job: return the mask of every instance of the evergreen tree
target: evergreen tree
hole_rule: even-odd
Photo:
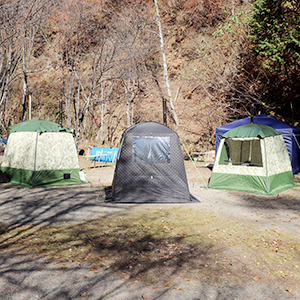
[[[286,107],[289,103],[289,110],[288,115],[291,115],[291,120],[295,120],[298,114],[299,108],[300,82],[300,77],[299,73],[300,69],[300,0],[255,0],[254,5],[254,10],[250,27],[250,38],[252,45],[252,49],[258,58],[269,71],[273,74],[268,77],[273,79],[269,85],[269,99],[266,100],[273,103],[275,107]]]
[[[254,5],[254,12],[250,26],[251,32],[251,40],[253,47],[253,49],[260,59],[262,59],[265,67],[272,71],[275,70],[281,72],[284,68],[286,72],[288,67],[292,66],[298,69],[300,62],[300,0],[255,0]]]

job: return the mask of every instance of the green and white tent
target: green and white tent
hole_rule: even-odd
[[[51,186],[77,184],[82,183],[79,176],[80,169],[78,157],[74,140],[71,132],[65,127],[61,127],[57,124],[40,118],[36,118],[8,127],[9,135],[0,170],[7,174],[9,179],[9,183],[14,184],[32,187]]]
[[[261,124],[247,124],[233,129],[224,134],[221,141],[218,149],[209,184],[209,188],[235,190],[263,194],[276,194],[290,188],[295,187],[291,164],[285,143],[281,134],[271,127]]]

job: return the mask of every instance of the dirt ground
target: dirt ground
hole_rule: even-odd
[[[239,221],[249,225],[249,228],[253,226],[262,230],[271,230],[283,234],[289,234],[293,236],[300,229],[300,186],[285,191],[277,195],[263,195],[239,192],[235,191],[215,190],[209,189],[206,186],[211,175],[211,171],[207,166],[213,164],[213,161],[197,162],[185,161],[185,164],[190,191],[201,203],[188,204],[192,210],[199,210],[214,214],[222,218],[226,218]],[[106,186],[112,183],[114,165],[107,164],[86,169],[86,173],[93,186]],[[185,204],[151,205],[148,204],[135,206],[131,209],[140,210],[148,209],[150,207],[154,209],[158,207],[186,207]],[[262,299],[288,299],[292,297],[292,293],[282,295],[277,290],[278,296],[267,296]],[[244,256],[239,253],[232,254],[238,256],[241,265],[249,265],[249,257]],[[279,287],[283,285],[290,285],[294,286],[294,283],[290,283],[286,280],[282,282],[273,282],[271,277],[269,284],[274,284]],[[294,289],[295,298],[300,298],[300,282]],[[300,177],[299,175],[294,179],[296,184],[300,184]],[[257,288],[260,283],[256,283]],[[251,273],[255,272],[254,268]],[[256,299],[260,299],[259,295]],[[238,297],[235,299],[242,299]]]
[[[271,228],[294,233],[296,229],[300,228],[300,186],[285,191],[277,195],[263,195],[247,193],[235,191],[215,190],[207,188],[208,181],[211,175],[211,171],[207,166],[212,165],[214,161],[198,162],[185,161],[185,164],[189,187],[191,194],[195,196],[202,204],[192,204],[194,209],[205,209],[211,212],[220,214],[221,216],[240,219],[244,221],[254,222],[271,227]],[[103,187],[111,185],[113,179],[114,169],[114,164],[109,163],[103,164],[98,163],[94,164],[92,163],[86,164],[85,161],[81,161],[81,165],[89,180],[92,187]],[[299,174],[294,178],[295,183],[300,185],[300,177]],[[143,209],[143,205],[138,205],[134,209]],[[172,204],[168,206],[183,206],[180,204]],[[151,208],[155,206],[150,204]]]
[[[257,195],[233,191],[213,190],[205,187],[211,174],[210,169],[204,167],[212,162],[185,162],[190,191],[201,203],[185,204],[121,204],[105,203],[103,187],[111,185],[114,171],[114,164],[108,163],[91,163],[85,159],[81,158],[81,166],[91,183],[81,186],[28,189],[7,184],[1,184],[0,207],[0,226],[11,226],[31,224],[46,225],[86,220],[111,215],[118,215],[129,210],[166,209],[176,207],[187,207],[191,209],[214,214],[222,218],[227,218],[235,220],[242,220],[245,224],[292,235],[299,233],[300,223],[300,185],[294,188],[274,196]],[[158,287],[146,286],[141,283],[121,278],[109,270],[90,271],[90,267],[84,264],[80,265],[70,264],[67,269],[54,263],[45,265],[42,258],[18,255],[4,251],[0,251],[0,293],[1,299],[31,299],[92,299],[158,299],[162,300],[173,299],[259,299],[300,299],[300,283],[290,282],[287,277],[276,281],[271,277],[262,280],[254,281],[250,279],[256,271],[248,268],[241,282],[228,278],[218,283],[207,280],[187,280],[175,278],[171,285]],[[251,258],[245,256],[241,253],[231,253],[240,258],[239,269],[246,265]],[[82,278],[89,278],[88,285]],[[294,180],[300,184],[299,176]]]

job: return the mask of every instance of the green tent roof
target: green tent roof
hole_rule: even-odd
[[[240,126],[233,129],[223,134],[223,137],[228,138],[252,138],[256,137],[263,138],[271,136],[280,135],[282,135],[280,133],[271,127],[263,124],[248,124],[246,125]]]
[[[70,132],[69,128],[64,127],[60,127],[60,125],[56,123],[42,119],[38,117],[24,122],[9,126],[6,130],[11,133],[14,132],[20,132],[24,131],[29,132],[59,132],[63,131],[64,132]]]

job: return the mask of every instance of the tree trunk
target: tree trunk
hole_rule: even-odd
[[[286,76],[288,81],[288,85],[290,97],[290,101],[289,101],[291,113],[292,120],[295,121],[294,118],[294,112],[293,101],[295,96],[295,92],[293,87],[293,83],[291,79],[289,74],[289,70],[287,68],[285,63],[284,66],[285,74]]]
[[[78,112],[79,108],[79,104],[77,104],[76,102],[76,98],[74,96],[74,102],[73,100],[74,108],[75,126],[75,140],[76,148],[78,148],[78,144],[80,135],[81,127],[81,123],[79,119],[79,114]],[[78,100],[77,98],[78,103],[79,103],[80,91],[80,87],[78,86],[77,96]],[[83,117],[82,118],[83,120]]]
[[[104,135],[104,118],[105,114],[107,111],[107,103],[112,92],[114,85],[113,81],[109,81],[104,83],[102,81],[101,86],[101,116],[100,129],[98,135],[98,137],[100,133],[100,140],[101,144],[104,144],[105,140]],[[105,93],[105,89],[107,89],[106,96]]]
[[[160,40],[161,44],[161,52],[163,61],[163,65],[165,81],[168,95],[168,97],[171,109],[171,112],[176,125],[179,125],[179,120],[176,113],[174,104],[169,83],[169,79],[168,74],[166,59],[164,48],[164,43],[162,29],[158,6],[157,0],[154,0],[156,12],[156,17],[158,25],[159,31]]]
[[[104,142],[103,134],[104,124],[104,115],[105,107],[104,100],[102,97],[101,110],[101,116],[100,131],[100,141],[102,145]]]
[[[0,112],[0,136],[1,138],[2,129],[3,121],[2,123],[4,112],[5,112],[6,104],[6,99],[2,104],[2,108]]]
[[[131,124],[130,119],[131,119],[130,116],[130,101],[129,97],[130,85],[130,79],[128,79],[128,85],[127,87],[126,80],[123,80],[124,90],[124,94],[126,98],[126,115],[127,123],[127,127],[130,127]]]
[[[27,78],[27,74],[25,70],[25,66],[23,65],[24,68],[23,73],[23,92],[22,105],[23,109],[22,116],[22,121],[24,121],[26,120],[26,116],[27,104],[26,106],[28,95],[28,89]]]
[[[156,75],[152,72],[152,77],[157,86],[162,102],[163,118],[163,125],[167,126],[167,110],[168,112],[166,100],[164,96],[161,88],[157,78],[156,79]]]
[[[131,127],[134,123],[133,121],[134,119],[134,100],[132,100],[131,103]]]
[[[29,102],[28,107],[29,105],[28,115],[28,119],[31,120],[32,116],[31,111],[32,113],[32,95],[29,91],[28,100]]]
[[[100,132],[100,141],[102,145],[104,142],[103,132],[104,130],[104,116],[106,109],[106,105],[104,97],[104,88],[102,84],[101,87],[101,115]]]
[[[4,86],[4,90],[0,103],[0,109],[2,104],[2,109],[0,113],[0,136],[2,132],[3,117],[3,113],[4,114],[7,101],[9,85],[11,80],[11,76],[12,60],[12,51],[11,47],[9,47],[7,61],[7,72]]]
[[[127,123],[127,127],[130,127],[130,103],[128,98],[127,97],[126,104],[126,109]]]

